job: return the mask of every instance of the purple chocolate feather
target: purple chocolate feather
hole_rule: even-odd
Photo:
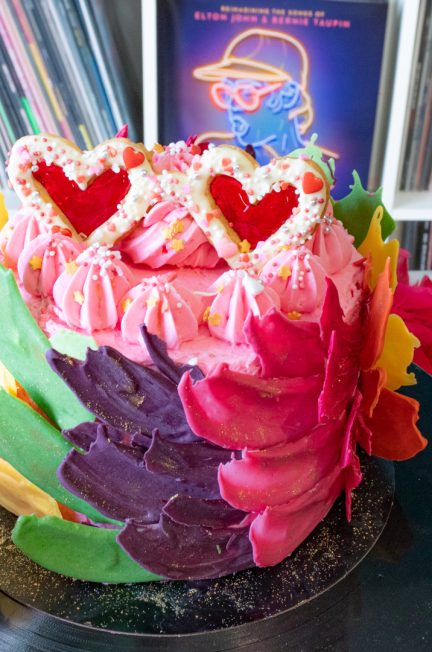
[[[198,525],[188,526],[175,523],[167,515],[162,515],[159,523],[151,525],[132,520],[127,522],[125,527],[116,538],[118,542],[132,559],[154,573],[173,579],[187,580],[216,578],[254,566],[251,544],[248,537],[248,527],[240,530],[225,528],[211,529]]]
[[[89,450],[92,443],[96,440],[98,427],[101,422],[84,422],[72,429],[62,431],[63,436],[75,446],[87,451]],[[146,449],[151,445],[152,438],[146,435],[139,433],[132,434],[127,432],[122,431],[104,423],[106,433],[108,438],[116,443],[124,446],[135,447],[139,446]]]
[[[233,452],[213,445],[196,436],[189,428],[177,390],[177,386],[184,372],[190,370],[194,380],[204,377],[199,367],[178,366],[168,357],[165,344],[142,328],[143,338],[157,371],[134,363],[110,347],[101,347],[96,351],[88,350],[86,360],[81,362],[52,350],[46,355],[52,367],[75,392],[83,404],[98,417],[99,422],[81,424],[63,433],[67,439],[86,452],[71,450],[58,470],[59,479],[70,492],[82,498],[105,515],[127,523],[118,538],[119,543],[132,558],[155,573],[174,579],[195,579],[219,577],[254,565],[251,545],[248,537],[249,519],[245,513],[233,508],[221,499],[217,476],[219,465],[230,461]]]
[[[202,440],[188,444],[174,442],[162,437],[159,433],[154,432],[152,443],[144,457],[147,469],[156,474],[184,477],[191,483],[196,483],[204,489],[206,488],[214,495],[206,497],[214,497],[217,484],[217,472],[219,465],[231,461],[231,451],[213,445]],[[204,471],[208,471],[208,478]]]
[[[249,514],[243,511],[231,507],[227,502],[222,499],[211,500],[201,499],[197,499],[190,496],[178,495],[170,499],[163,509],[163,513],[176,523],[189,526],[198,524],[204,527],[211,528],[244,527],[248,520]]]
[[[153,472],[146,467],[147,457],[142,448],[131,448],[120,445],[109,439],[106,426],[99,424],[97,428],[97,436],[86,455],[74,450],[70,452],[60,466],[58,472],[60,481],[70,492],[82,498],[105,515],[118,520],[133,518],[149,523],[157,522],[164,506],[172,497],[178,494],[207,499],[220,499],[217,470],[220,463],[228,461],[230,453],[204,442],[181,444],[164,441],[155,435],[158,453],[161,457],[163,472]]]
[[[150,436],[156,427],[162,434],[176,434],[177,441],[196,441],[197,437],[192,432],[186,420],[181,402],[177,392],[177,385],[165,376],[152,369],[140,365],[130,360],[111,347],[101,347],[95,351],[88,348],[85,361],[79,361],[53,350],[47,352],[48,362],[54,370],[76,394],[79,399],[99,420],[116,428],[133,434],[138,432]]]
[[[159,371],[178,386],[182,376],[186,371],[190,371],[193,380],[197,381],[204,378],[204,374],[198,366],[184,365],[177,365],[169,356],[167,352],[167,347],[164,341],[157,336],[149,333],[147,327],[143,324],[140,329],[142,337],[152,361]]]
[[[96,439],[98,423],[96,422],[84,422],[71,429],[66,429],[62,431],[63,436],[74,446],[86,451],[88,451],[91,445]]]

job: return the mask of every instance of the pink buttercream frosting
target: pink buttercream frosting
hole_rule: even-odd
[[[208,309],[206,316],[210,332],[213,336],[235,344],[240,344],[246,342],[243,330],[246,319],[249,315],[262,316],[273,307],[280,308],[280,301],[278,295],[273,289],[264,286],[261,282],[244,270],[231,270],[222,274],[220,278],[211,286],[210,293],[215,293],[216,295]]]
[[[25,289],[34,296],[48,296],[52,294],[54,284],[60,275],[65,271],[67,263],[75,260],[82,251],[82,247],[70,237],[59,234],[52,234],[44,233],[31,240],[23,249],[18,259],[18,275]]]
[[[160,202],[151,209],[144,219],[121,244],[121,249],[135,264],[145,264],[152,268],[159,268],[165,265],[200,267],[212,268],[219,262],[218,255],[200,228],[190,215],[186,209],[170,202]]]
[[[311,240],[307,241],[306,246],[310,249],[312,253],[319,257],[321,264],[328,274],[332,275],[340,271],[350,263],[355,253],[355,259],[360,259],[361,257],[354,248],[353,244],[354,238],[350,235],[339,221],[331,216],[326,216],[323,221],[318,224],[315,230]]]
[[[302,247],[281,252],[265,264],[259,279],[269,288],[273,289],[279,295],[282,310],[286,312],[295,311],[301,313],[311,313],[321,304],[325,288],[326,273],[318,257],[312,254],[306,247]]]
[[[200,298],[178,282],[175,273],[169,273],[161,276],[148,278],[128,291],[120,303],[120,309],[123,314],[121,321],[121,331],[123,337],[127,343],[142,343],[140,325],[145,324],[149,332],[158,336],[166,342],[168,348],[177,348],[181,342],[194,339],[198,334],[199,321],[202,315],[203,307]]]
[[[200,147],[191,142],[177,141],[163,147],[162,151],[152,150],[152,165],[155,171],[159,174],[164,170],[169,171],[175,171],[184,172],[188,170],[192,163],[195,155],[200,154],[201,150]]]
[[[122,262],[120,253],[112,250],[106,246],[95,244],[80,254],[76,260],[76,268],[64,271],[57,280],[54,286],[53,293],[55,303],[61,312],[62,319],[71,327],[76,327],[88,332],[115,327],[118,321],[117,307],[119,302],[131,286],[133,282],[133,277],[127,266]]]
[[[0,234],[0,250],[4,255],[6,266],[16,268],[20,254],[28,243],[39,235],[48,232],[47,227],[40,221],[36,219],[32,211],[26,208],[21,208],[15,215],[6,225],[2,230]]]

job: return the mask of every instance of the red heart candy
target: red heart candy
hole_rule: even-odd
[[[109,170],[92,180],[84,191],[80,189],[76,182],[70,180],[66,177],[62,168],[54,164],[48,165],[42,161],[38,161],[38,170],[33,172],[33,176],[45,189],[51,198],[61,210],[78,233],[88,235],[105,222],[117,211],[117,206],[129,191],[130,183],[127,172],[121,168],[117,174]]]
[[[127,147],[123,152],[123,159],[126,169],[128,170],[137,166],[143,163],[145,158],[143,153],[135,150],[131,147]]]
[[[210,193],[230,225],[242,240],[247,240],[254,249],[259,241],[267,239],[285,223],[292,214],[293,210],[298,204],[298,199],[293,186],[287,184],[280,192],[273,191],[264,196],[257,204],[251,204],[247,194],[237,180],[226,175],[219,175],[214,178],[210,185]]]
[[[322,179],[316,176],[312,172],[308,171],[304,175],[302,181],[302,187],[305,194],[309,194],[317,192],[322,189],[324,183]]]

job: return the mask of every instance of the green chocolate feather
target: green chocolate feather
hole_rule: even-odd
[[[375,193],[371,193],[364,189],[358,173],[354,169],[353,174],[354,183],[350,186],[351,192],[340,200],[333,202],[333,209],[335,217],[341,221],[349,233],[355,237],[354,243],[356,247],[360,246],[367,234],[374,212],[378,206],[383,206],[383,217],[381,221],[381,229],[383,239],[387,238],[395,228],[395,224],[393,219],[382,203],[382,191],[380,187]]]
[[[66,521],[50,515],[42,518],[31,515],[19,517],[12,533],[12,540],[23,553],[38,564],[50,570],[63,575],[84,581],[110,583],[140,583],[163,579],[140,566],[129,557],[116,542],[118,530],[92,527]]]
[[[55,499],[74,510],[84,514],[94,521],[114,523],[120,523],[102,515],[83,500],[68,492],[60,483],[57,478],[57,471],[58,467],[72,447],[62,436],[60,432],[24,402],[0,388],[0,455],[28,479]]]
[[[70,389],[50,368],[45,358],[46,351],[51,347],[50,342],[37,325],[21,296],[12,272],[0,265],[0,295],[1,299],[0,320],[0,360],[24,388],[35,402],[60,429],[71,428],[85,421],[93,421],[94,417],[84,408]]]

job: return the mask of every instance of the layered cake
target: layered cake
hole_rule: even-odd
[[[365,193],[357,176],[348,196],[336,202],[329,196],[334,183],[334,167],[313,143],[261,168],[250,154],[233,146],[196,145],[193,140],[148,149],[119,136],[85,153],[60,137],[40,135],[21,138],[12,149],[8,163],[9,179],[23,206],[1,229],[0,312],[0,351],[2,388],[0,395],[0,503],[18,515],[12,540],[30,558],[49,569],[82,580],[113,582],[215,578],[253,566],[274,566],[290,555],[322,520],[342,493],[350,520],[352,497],[362,478],[357,448],[388,459],[408,459],[427,445],[417,428],[418,403],[394,391],[416,380],[407,370],[418,342],[392,310],[398,242],[383,242],[391,229],[391,219],[381,205],[380,194]]]

